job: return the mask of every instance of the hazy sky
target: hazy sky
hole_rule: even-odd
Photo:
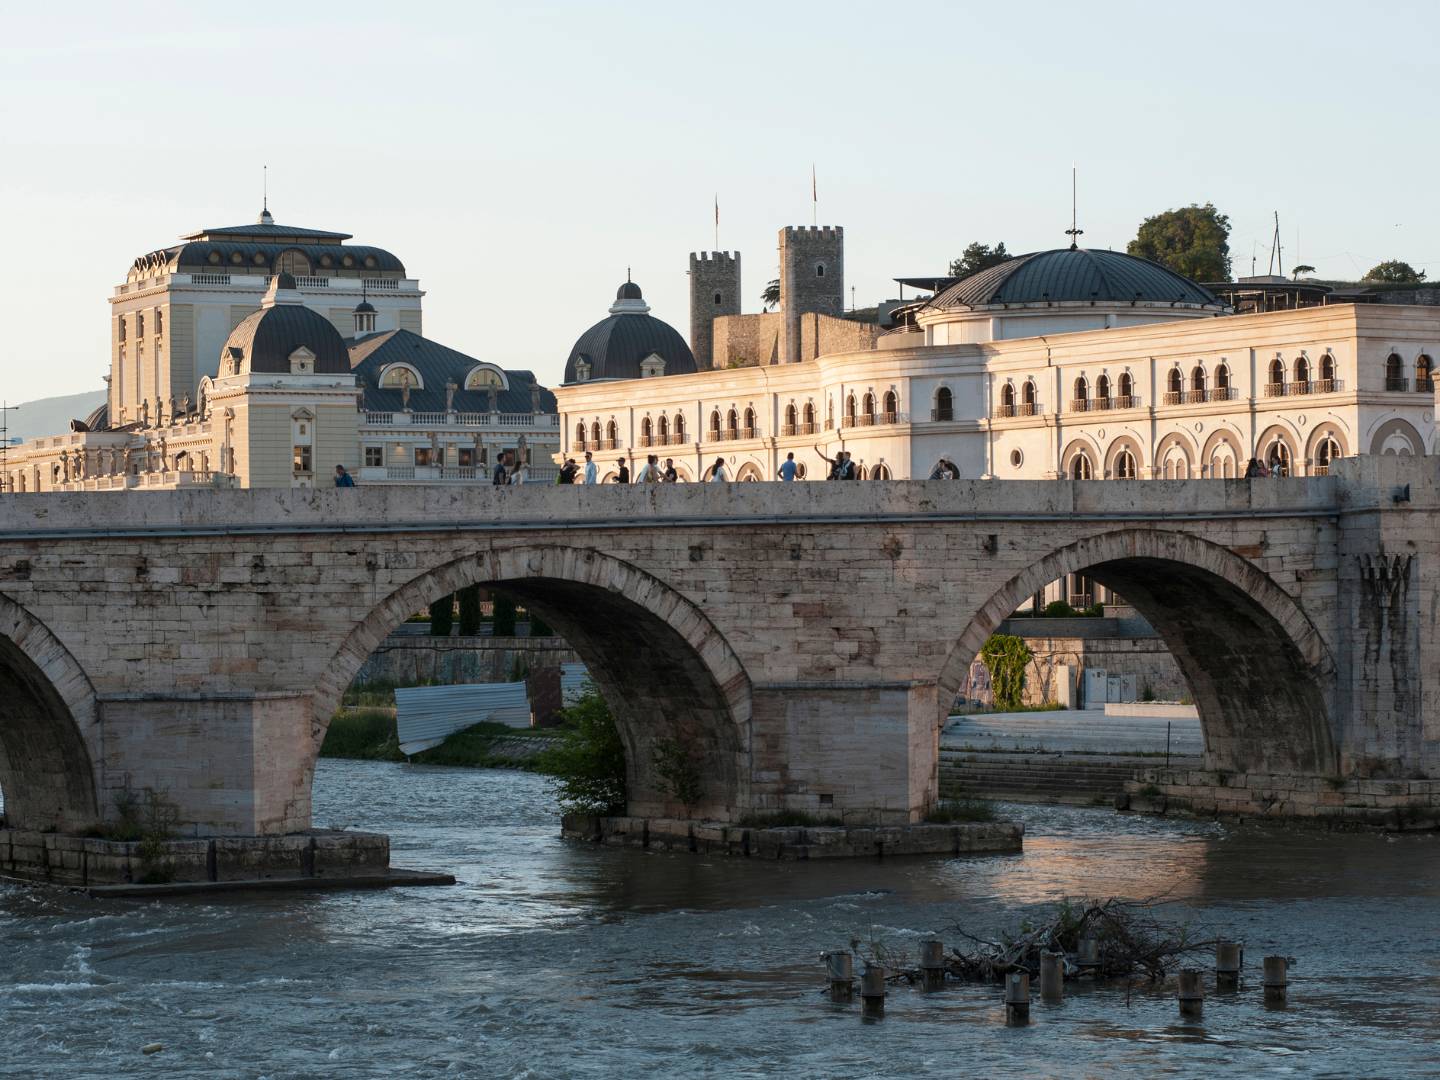
[[[108,296],[135,257],[200,227],[252,222],[260,207],[261,165],[267,162],[276,221],[347,232],[395,252],[423,285],[427,337],[556,383],[572,341],[605,312],[629,265],[657,315],[687,331],[687,252],[712,247],[712,198],[720,194],[721,247],[743,251],[747,312],[774,271],[776,229],[811,222],[810,164],[818,170],[820,221],[846,227],[847,280],[861,306],[895,293],[892,276],[940,273],[969,240],[1003,241],[1015,252],[1062,245],[1070,219],[1070,162],[1080,165],[1080,214],[1086,245],[1123,248],[1147,213],[1209,199],[1231,217],[1236,273],[1267,267],[1273,210],[1280,213],[1287,268],[1299,258],[1326,276],[1354,277],[1386,257],[1440,270],[1435,94],[1440,5],[1063,3],[411,3],[339,4],[6,4],[0,17],[0,204],[3,209],[5,338],[0,394],[12,401],[99,387],[107,370]]]

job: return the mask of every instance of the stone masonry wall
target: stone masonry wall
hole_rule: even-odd
[[[367,659],[355,676],[355,683],[387,682],[403,685],[508,682],[518,660],[528,671],[577,662],[579,658],[563,639],[556,637],[531,638],[452,637],[431,637],[427,635],[396,634],[388,637]]]

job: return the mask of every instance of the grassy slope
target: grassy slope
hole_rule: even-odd
[[[319,756],[367,760],[407,761],[399,748],[393,711],[381,708],[361,708],[339,711],[332,720]],[[502,724],[482,723],[450,736],[440,745],[415,755],[408,760],[423,764],[480,767],[530,768],[528,760],[495,754],[496,743],[506,739],[546,737],[549,732],[526,730],[522,732]]]

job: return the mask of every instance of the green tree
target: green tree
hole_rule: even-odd
[[[1292,280],[1298,280],[1301,274],[1313,274],[1317,270],[1314,266],[1307,264],[1302,264],[1292,267]]]
[[[770,310],[778,306],[780,302],[780,284],[779,279],[775,279],[768,282],[762,294],[762,303],[766,311]]]
[[[588,687],[577,702],[559,713],[563,725],[560,737],[536,759],[536,769],[550,776],[562,809],[567,812],[602,815],[624,814],[627,796],[624,746],[608,706],[594,687]]]
[[[1013,257],[1007,252],[1004,241],[993,246],[978,242],[973,242],[964,249],[961,256],[950,263],[949,274],[954,277],[963,277],[1008,261]]]
[[[430,625],[429,636],[450,636],[453,627],[454,617],[454,594],[448,594],[429,604]]]
[[[554,635],[554,631],[538,612],[533,609],[527,608],[527,612],[529,620],[529,637],[549,637]]]
[[[990,674],[995,707],[1002,710],[1013,710],[1021,708],[1025,669],[1032,655],[1022,638],[1013,635],[993,634],[986,642],[981,650],[980,656]]]
[[[479,633],[482,619],[479,585],[472,585],[457,592],[459,611],[459,633],[463,636],[474,636]]]
[[[1228,217],[1218,212],[1213,204],[1207,203],[1203,207],[1195,205],[1169,210],[1145,219],[1140,226],[1136,238],[1127,245],[1127,254],[1149,259],[1195,281],[1228,281],[1232,272],[1228,239],[1230,228]]]
[[[1376,265],[1365,274],[1363,280],[1369,282],[1416,284],[1424,281],[1426,276],[1425,271],[1416,271],[1409,263],[1399,260],[1388,260]]]
[[[514,637],[516,633],[516,605],[513,597],[505,593],[497,591],[492,591],[493,610],[492,623],[492,633],[494,637]]]

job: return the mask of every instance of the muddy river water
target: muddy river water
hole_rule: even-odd
[[[607,850],[561,843],[543,779],[521,773],[322,760],[316,780],[316,823],[388,831],[397,865],[454,871],[460,886],[356,893],[272,894],[150,901],[99,901],[51,891],[0,886],[0,1076],[376,1077],[894,1077],[927,1075],[1097,1077],[1387,1077],[1440,1075],[1440,837],[1335,834],[1135,818],[1097,809],[1005,806],[1028,826],[1024,855],[801,864]],[[931,995],[895,990],[883,1023],[862,1024],[856,1007],[826,1002],[819,953],[858,937],[901,948],[957,925],[982,935],[1046,912],[1063,896],[1161,895],[1171,917],[1246,941],[1247,985],[1238,994],[1208,996],[1202,1022],[1180,1020],[1172,987],[1073,991],[1061,1007],[1035,1006],[1029,1028],[1006,1029],[998,988],[968,986]],[[1288,1007],[1271,1011],[1260,1000],[1258,961],[1268,952],[1296,957]]]

